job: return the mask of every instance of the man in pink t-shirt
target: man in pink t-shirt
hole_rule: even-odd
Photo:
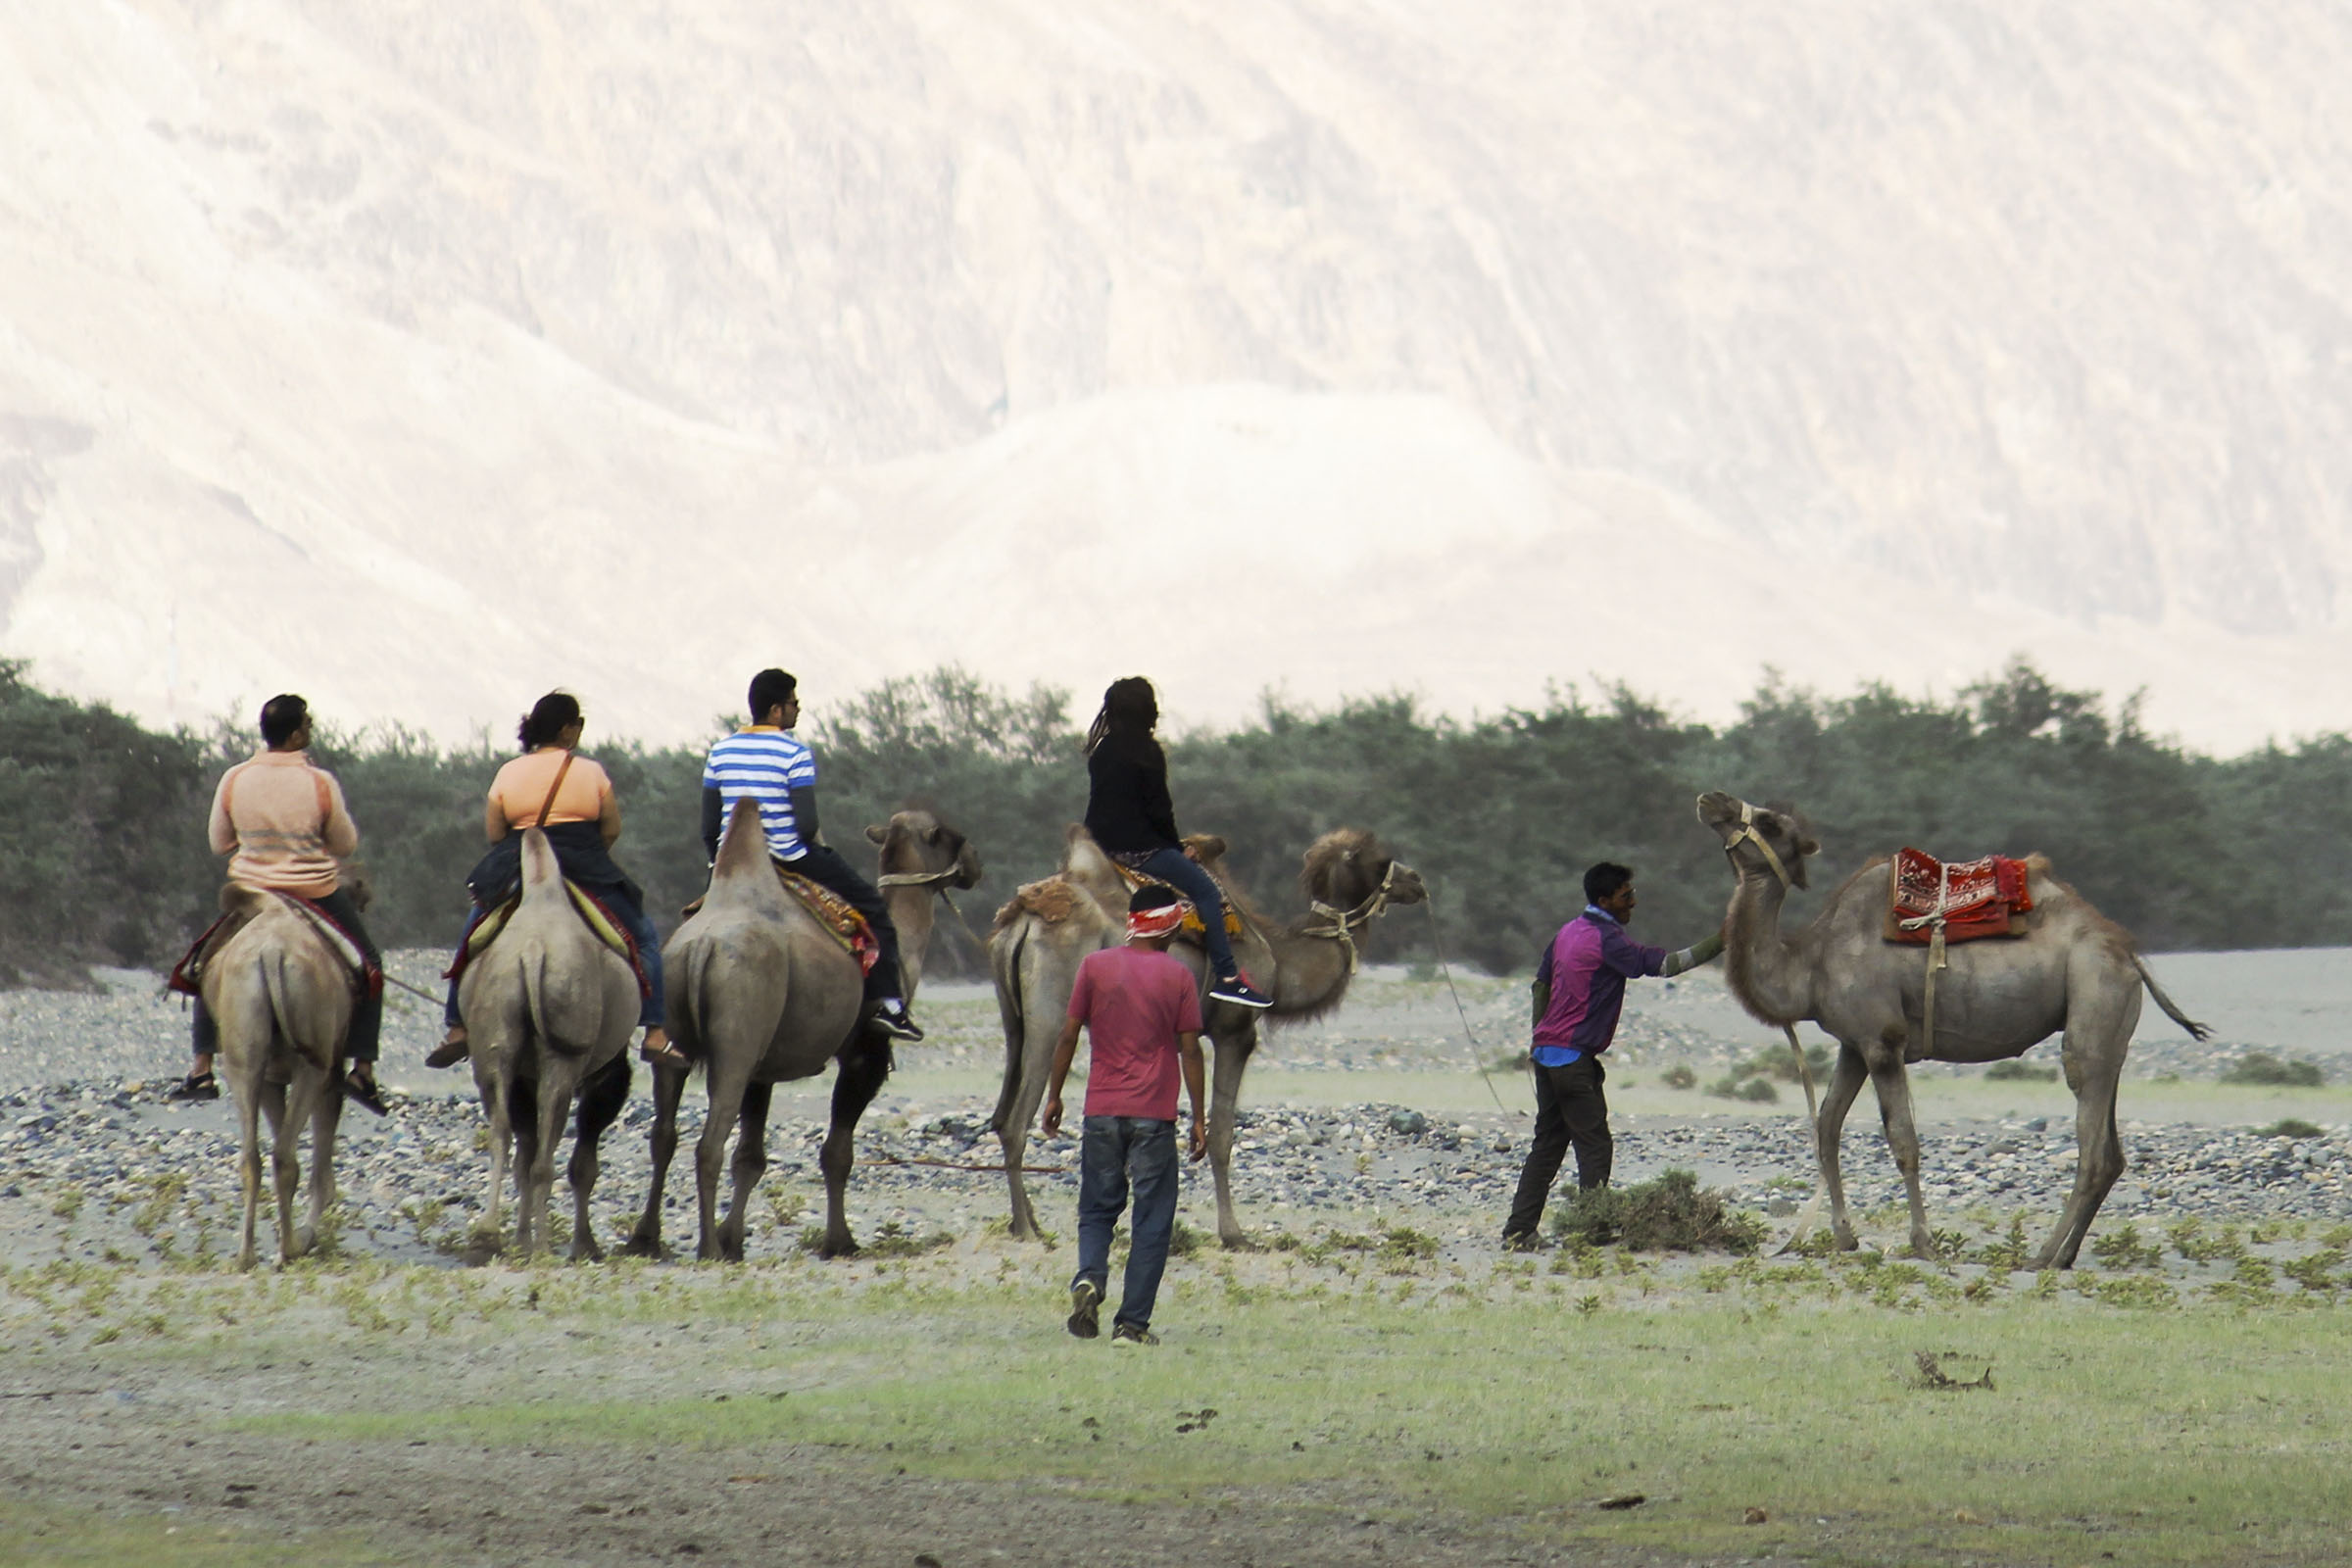
[[[1188,1155],[1197,1162],[1206,1152],[1199,983],[1190,969],[1166,953],[1188,907],[1172,891],[1153,885],[1132,895],[1127,945],[1091,954],[1081,964],[1053,1063],[1043,1121],[1046,1136],[1057,1136],[1063,1113],[1062,1091],[1083,1026],[1091,1043],[1082,1135],[1077,1274],[1071,1286],[1070,1333],[1085,1340],[1097,1337],[1113,1227],[1133,1193],[1132,1240],[1112,1344],[1157,1345],[1149,1323],[1172,1238],[1179,1184],[1175,1141],[1179,1074],[1193,1108]]]

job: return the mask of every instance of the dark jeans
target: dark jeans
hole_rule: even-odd
[[[356,996],[347,1031],[345,1054],[353,1060],[370,1062],[377,1059],[382,1011],[381,991]],[[381,969],[380,955],[361,918],[360,911],[347,891],[339,888],[335,893],[313,901],[354,940],[372,966]],[[196,1002],[192,1023],[192,1046],[196,1055],[214,1055],[219,1050],[219,1029],[201,998]]]
[[[836,852],[823,846],[809,846],[801,858],[782,863],[792,872],[806,876],[849,902],[869,923],[879,947],[879,959],[865,978],[865,1001],[902,998],[904,994],[898,935],[879,890]]]
[[[635,942],[648,986],[641,1007],[639,1027],[651,1027],[664,1023],[664,982],[660,938],[640,903],[627,897],[619,888],[608,887],[592,890],[616,919],[626,926]],[[445,996],[445,1027],[460,1028],[462,1021],[457,1001],[461,976],[450,981]],[[462,956],[473,933],[489,912],[477,905],[472,906],[456,951]]]
[[[1089,1280],[1101,1295],[1106,1288],[1109,1250],[1114,1224],[1133,1194],[1131,1246],[1114,1324],[1148,1328],[1169,1251],[1177,1204],[1179,1164],[1174,1121],[1132,1117],[1088,1116],[1083,1119],[1078,1225],[1078,1266],[1072,1285]]]
[[[1579,1187],[1587,1190],[1606,1186],[1610,1178],[1613,1150],[1604,1092],[1605,1070],[1597,1056],[1588,1054],[1564,1066],[1534,1068],[1537,1107],[1534,1135],[1505,1228],[1505,1235],[1535,1235],[1554,1180],[1571,1144],[1575,1148]]]
[[[1192,903],[1204,924],[1204,944],[1213,973],[1220,978],[1231,978],[1239,972],[1225,926],[1223,902],[1218,887],[1206,869],[1178,850],[1163,848],[1133,868],[1174,888]]]

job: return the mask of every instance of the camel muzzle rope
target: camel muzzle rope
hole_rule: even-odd
[[[1466,1037],[1473,1049],[1474,1056],[1483,1050],[1468,1019],[1465,1005],[1453,981],[1442,943],[1441,928],[1434,911],[1434,895],[1425,892],[1424,905],[1430,916],[1433,947],[1439,965],[1454,1004]],[[1500,1111],[1508,1115],[1508,1109],[1502,1102],[1490,1075],[1483,1066],[1475,1070]],[[1519,1113],[1524,1120],[1530,1114],[1523,1109]]]

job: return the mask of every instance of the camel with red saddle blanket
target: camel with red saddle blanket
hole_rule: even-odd
[[[1920,1189],[1918,1140],[1904,1064],[1923,1059],[1977,1063],[2012,1058],[2062,1029],[2065,1079],[2078,1101],[2078,1169],[2066,1209],[2032,1266],[2071,1267],[2092,1220],[2125,1165],[2115,1116],[2116,1092],[2145,989],[2170,1018],[2200,1040],[2210,1032],[2184,1015],[2156,982],[2126,932],[2061,880],[2039,856],[1944,865],[1915,851],[1871,859],[1839,886],[1808,928],[1784,935],[1779,919],[1789,887],[1806,887],[1805,861],[1820,848],[1793,811],[1756,807],[1720,791],[1699,796],[1696,814],[1721,838],[1738,879],[1727,917],[1727,984],[1750,1014],[1775,1026],[1812,1020],[1840,1042],[1837,1066],[1816,1124],[1816,1151],[1838,1249],[1856,1248],[1838,1164],[1843,1119],[1866,1075],[1876,1090],[1888,1144],[1907,1188],[1912,1249],[1923,1257],[1935,1252]]]
[[[1062,869],[1054,877],[1023,886],[1000,911],[990,941],[991,967],[1006,1038],[1005,1072],[993,1123],[1004,1151],[1014,1238],[1035,1240],[1041,1233],[1020,1173],[1023,1152],[1045,1092],[1054,1042],[1084,957],[1123,940],[1131,878],[1079,826],[1071,826]],[[1246,973],[1272,999],[1271,1022],[1311,1021],[1340,1005],[1358,967],[1357,941],[1370,921],[1391,906],[1420,903],[1428,896],[1420,876],[1391,855],[1372,833],[1341,827],[1318,838],[1303,857],[1299,883],[1311,906],[1304,918],[1279,925],[1261,915],[1222,870],[1223,838],[1190,835],[1185,844],[1225,889],[1229,910],[1239,918],[1232,947]],[[1242,1078],[1257,1043],[1258,1014],[1247,1008],[1203,1001],[1203,1021],[1213,1049],[1207,1141],[1222,1243],[1237,1247],[1246,1241],[1231,1199],[1230,1162]],[[1205,959],[1197,940],[1181,938],[1170,950],[1207,983]]]

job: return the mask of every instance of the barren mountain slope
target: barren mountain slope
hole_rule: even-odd
[[[2211,745],[2343,723],[2352,442],[2352,19],[2309,0],[2277,4],[1605,6],[972,0],[915,5],[251,0],[229,5],[37,0],[0,15],[0,653],[33,657],[39,677],[162,717],[194,720],[289,685],[344,715],[463,732],[563,680],[612,728],[662,738],[698,731],[755,664],[780,659],[831,691],[953,658],[1010,681],[1157,670],[1192,716],[1231,716],[1268,685],[1309,700],[1401,684],[1460,709],[1534,699],[1547,677],[1610,676],[1718,713],[1772,661],[1802,680],[1953,682],[2025,649],[2070,679],[2153,688],[2152,717]]]

